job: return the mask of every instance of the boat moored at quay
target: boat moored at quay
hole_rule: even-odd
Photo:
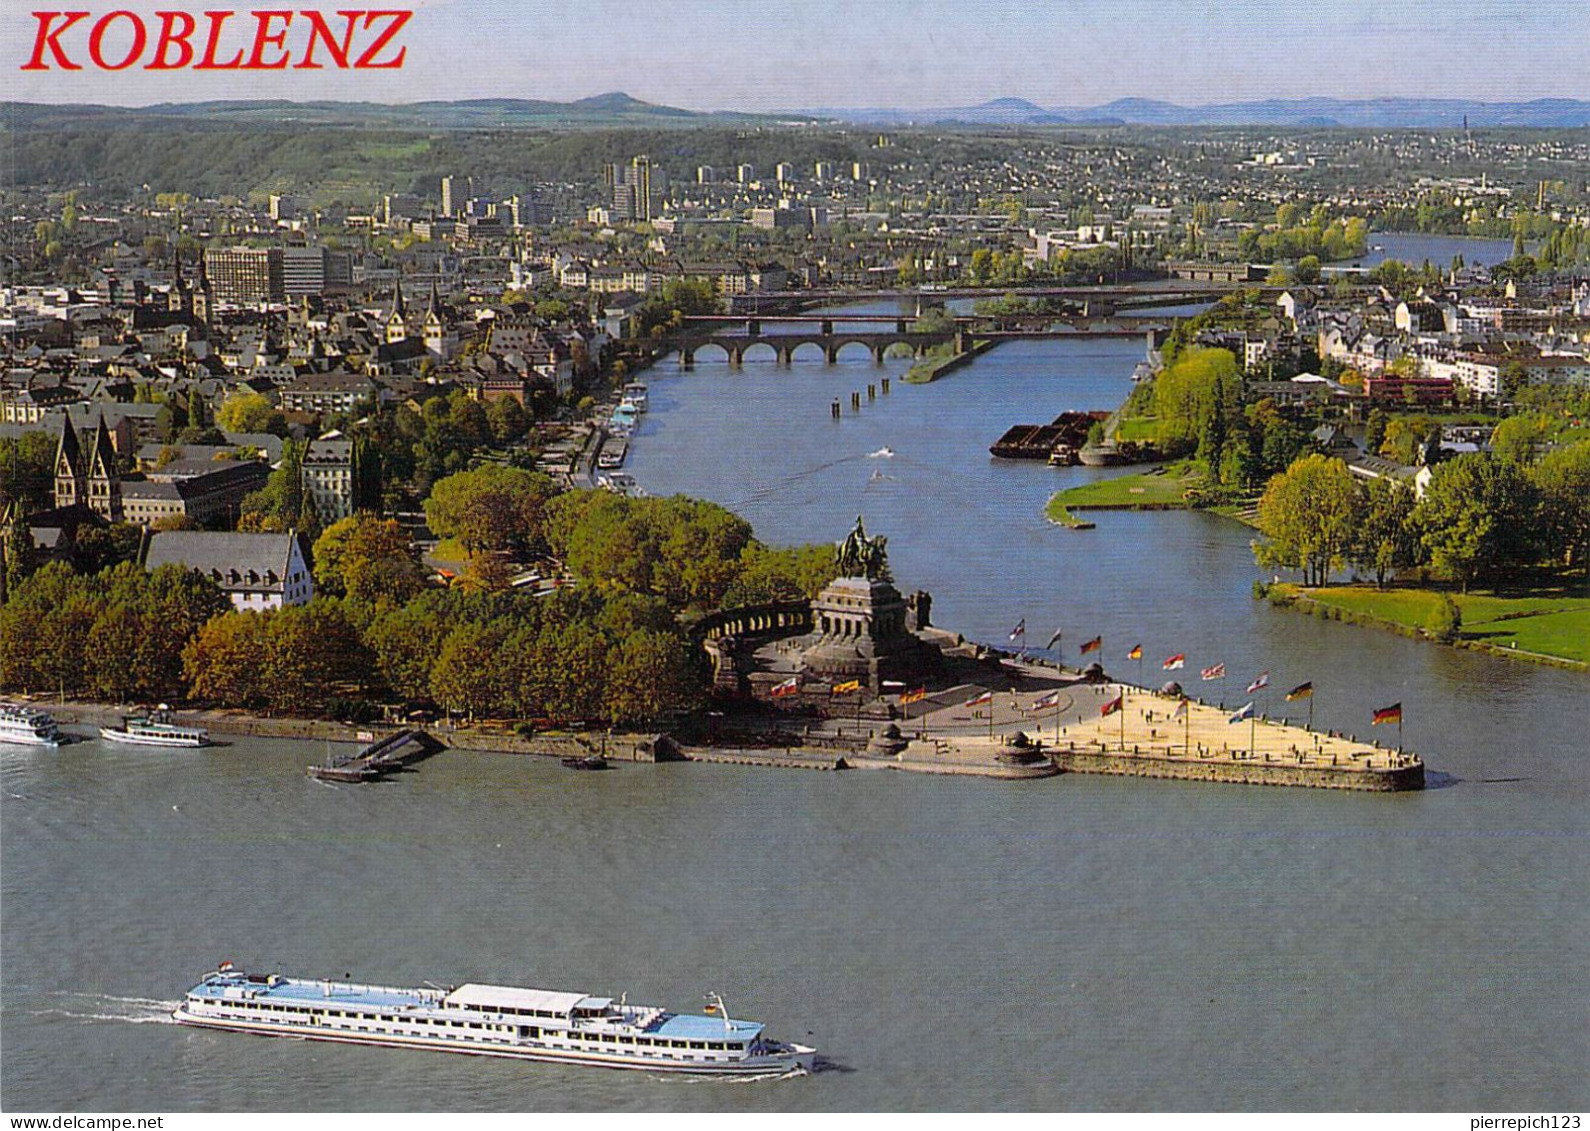
[[[470,983],[455,987],[400,988],[246,973],[225,962],[188,992],[172,1018],[182,1024],[252,1033],[652,1071],[709,1075],[779,1074],[812,1067],[815,1049],[765,1038],[760,1022],[730,1019],[720,996],[710,994],[706,1015],[687,1015],[587,994]]]
[[[178,725],[169,707],[163,706],[144,714],[124,717],[120,728],[99,727],[100,736],[109,741],[127,744],[167,747],[196,748],[209,744],[208,732],[201,728]]]
[[[0,744],[9,744],[56,747],[62,744],[56,721],[45,711],[22,704],[0,701]]]

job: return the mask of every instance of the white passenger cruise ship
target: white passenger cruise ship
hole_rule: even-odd
[[[315,1039],[679,1073],[749,1075],[811,1069],[815,1049],[765,1038],[761,1023],[730,1019],[720,997],[710,994],[706,1015],[685,1015],[581,993],[474,984],[450,988],[399,988],[248,974],[225,962],[190,991],[172,1016],[180,1024]]]
[[[0,743],[55,747],[60,746],[60,737],[56,723],[52,716],[46,712],[23,704],[0,702]]]
[[[124,717],[121,728],[99,727],[101,738],[114,742],[139,745],[192,748],[206,746],[209,741],[207,732],[201,728],[181,726],[176,723],[174,714],[163,703],[159,708],[142,715]]]

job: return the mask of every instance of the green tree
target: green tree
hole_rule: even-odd
[[[1261,565],[1302,569],[1305,585],[1321,585],[1345,563],[1361,509],[1360,493],[1351,473],[1342,461],[1315,454],[1302,457],[1270,482],[1260,501],[1256,523],[1268,541],[1255,545],[1255,554]]]
[[[304,445],[290,440],[283,443],[281,460],[262,489],[244,497],[238,529],[248,531],[284,531],[291,528],[308,529],[299,524],[304,512],[306,496],[302,481],[302,465]]]
[[[55,440],[44,430],[24,432],[18,437],[0,436],[0,515],[13,502],[20,503],[24,514],[53,506],[53,497]]]
[[[1590,559],[1590,440],[1583,440],[1548,453],[1530,473],[1540,497],[1541,532],[1546,556],[1558,559],[1570,568],[1581,567]]]
[[[254,611],[242,611],[219,616],[205,624],[182,650],[182,670],[192,699],[229,707],[253,707],[263,705],[267,700],[262,677],[261,659],[267,653],[267,614]]]
[[[235,433],[262,433],[285,434],[285,418],[264,395],[252,392],[240,391],[227,396],[216,416],[216,422],[223,431]]]
[[[606,716],[612,723],[635,724],[653,720],[669,711],[693,709],[705,700],[703,681],[692,664],[688,644],[675,632],[640,631],[625,637],[611,655],[604,708]]]
[[[374,654],[377,669],[384,680],[396,693],[411,701],[429,701],[432,693],[431,675],[446,638],[452,629],[459,606],[456,594],[431,590],[404,605],[385,610],[378,615],[365,633],[366,642]]]
[[[451,712],[462,714],[469,718],[488,717],[499,714],[504,696],[498,679],[490,678],[501,670],[498,659],[507,635],[504,625],[467,623],[455,627],[445,638],[431,674],[430,686],[432,697]]]
[[[1459,582],[1465,592],[1472,580],[1517,568],[1533,559],[1535,494],[1533,485],[1519,466],[1483,452],[1459,456],[1438,466],[1416,511],[1424,546],[1436,571]]]
[[[0,546],[0,605],[6,603],[21,587],[36,567],[36,554],[31,528],[19,507],[11,517],[10,524],[7,528],[4,544]]]
[[[603,636],[590,624],[573,622],[544,629],[537,640],[544,670],[558,673],[559,678],[553,683],[545,707],[552,717],[565,720],[595,719],[601,716],[608,681],[607,644]]]
[[[321,591],[334,596],[346,596],[360,602],[373,602],[383,598],[399,603],[407,601],[424,587],[424,574],[411,551],[408,537],[395,521],[378,519],[367,515],[355,515],[332,524],[314,541],[312,554],[314,578]]]
[[[1425,630],[1432,638],[1444,643],[1454,643],[1461,633],[1462,621],[1461,610],[1457,603],[1449,594],[1441,593],[1426,623]]]
[[[1154,414],[1158,418],[1161,441],[1170,448],[1180,445],[1183,451],[1204,440],[1206,430],[1215,429],[1217,433],[1210,437],[1209,451],[1218,469],[1219,449],[1223,449],[1225,427],[1240,409],[1241,397],[1240,373],[1234,357],[1229,351],[1214,349],[1187,349],[1154,378],[1150,386]]]
[[[305,605],[286,606],[273,612],[266,622],[264,654],[260,662],[260,677],[265,697],[273,708],[291,713],[303,712],[324,704],[335,695],[361,688],[371,664],[358,630],[339,601],[318,598]]]
[[[8,685],[44,689],[64,695],[82,693],[89,688],[90,674],[84,658],[87,653],[89,632],[105,607],[105,597],[95,579],[79,575],[61,561],[45,563],[12,592],[5,606],[0,608],[0,656],[4,656]]]
[[[1537,462],[1552,430],[1552,420],[1544,414],[1525,413],[1508,417],[1500,422],[1493,431],[1491,439],[1492,452],[1497,458],[1526,468]]]
[[[1382,588],[1396,572],[1418,564],[1420,547],[1419,534],[1413,521],[1416,500],[1414,490],[1389,478],[1378,478],[1370,481],[1365,491],[1365,501],[1360,523],[1355,533],[1350,552],[1353,567],[1374,575],[1377,587]]]
[[[838,575],[833,547],[821,544],[776,549],[754,541],[741,552],[739,574],[723,596],[722,607],[727,609],[776,602],[809,600]]]
[[[544,511],[557,490],[548,476],[515,468],[488,465],[457,473],[437,482],[424,505],[431,530],[444,537],[456,537],[470,553],[534,547],[544,538]]]
[[[120,563],[136,561],[141,548],[144,532],[139,526],[129,523],[116,523],[105,526],[92,526],[80,528],[72,548],[71,557],[81,573],[91,576]]]
[[[492,402],[487,409],[488,424],[492,441],[500,446],[518,441],[524,437],[528,429],[530,421],[518,399],[510,396],[503,396]]]
[[[1512,360],[1503,365],[1499,373],[1499,396],[1502,401],[1514,401],[1529,384],[1529,373],[1520,361]]]
[[[1365,450],[1374,453],[1379,453],[1385,441],[1388,424],[1387,417],[1384,411],[1378,407],[1371,410],[1366,421],[1365,439],[1364,446]]]

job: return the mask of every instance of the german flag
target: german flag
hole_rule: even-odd
[[[927,696],[925,688],[919,688],[903,693],[900,698],[901,704],[911,704],[925,700]]]
[[[1143,655],[1142,644],[1137,644],[1127,653],[1127,658],[1131,660],[1140,660]]]
[[[1288,691],[1285,697],[1286,701],[1292,701],[1305,698],[1309,698],[1313,696],[1313,687],[1311,681],[1300,685]]]
[[[1080,654],[1087,654],[1091,652],[1100,650],[1102,647],[1102,634],[1082,644],[1079,650]]]
[[[1375,710],[1372,717],[1372,725],[1379,725],[1383,723],[1400,723],[1402,718],[1402,704],[1399,702],[1389,706]]]
[[[1101,711],[1101,717],[1106,717],[1112,714],[1123,710],[1124,704],[1124,693],[1103,704]]]

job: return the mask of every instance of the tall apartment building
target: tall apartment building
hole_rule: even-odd
[[[327,284],[328,255],[326,249],[318,246],[308,247],[283,247],[282,268],[284,293],[289,298],[323,294]]]
[[[443,216],[456,217],[463,208],[466,201],[474,195],[473,177],[444,176],[441,180],[441,209]]]
[[[756,180],[756,169],[755,165],[747,163],[738,164],[736,172],[738,184],[747,184]]]
[[[398,218],[413,218],[424,214],[422,201],[416,194],[402,193],[394,193],[385,195],[383,202],[383,222],[389,226]]]
[[[662,198],[666,195],[668,184],[667,174],[660,168],[653,166],[648,156],[635,156],[628,165],[611,165],[604,171],[604,181],[610,192],[613,218],[626,221],[648,222],[661,213]]]
[[[237,305],[251,305],[263,302],[281,302],[286,299],[283,248],[236,248],[206,248],[204,255],[205,272],[215,301]]]

